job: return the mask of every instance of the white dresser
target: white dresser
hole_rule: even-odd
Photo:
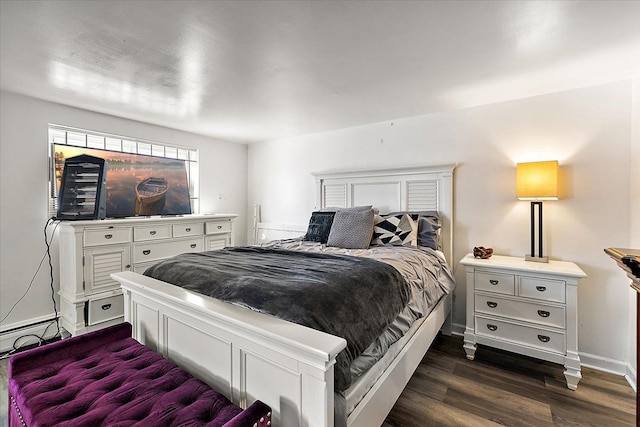
[[[488,259],[478,259],[469,254],[460,261],[465,266],[467,291],[466,314],[466,327],[464,335],[464,348],[468,359],[473,361],[478,343],[565,365],[565,376],[568,388],[575,390],[581,378],[581,372],[577,341],[577,292],[578,280],[587,276],[575,263],[556,261],[544,263],[526,261],[522,258],[495,255]]]
[[[212,215],[188,215],[177,217],[155,217],[99,220],[67,221],[60,223],[59,230],[60,269],[60,311],[62,327],[73,336],[122,322],[124,314],[123,298],[119,283],[110,278],[111,273],[129,270],[142,273],[150,266],[161,260],[181,253],[220,249],[234,244],[233,224],[237,214],[216,214]]]

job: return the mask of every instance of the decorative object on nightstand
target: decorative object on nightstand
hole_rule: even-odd
[[[473,361],[478,343],[565,365],[564,373],[569,389],[575,390],[581,378],[580,358],[578,354],[577,311],[578,280],[587,276],[575,263],[551,260],[547,263],[530,262],[516,257],[495,255],[488,259],[479,259],[469,254],[460,261],[465,266],[467,291],[466,314],[466,327],[464,335],[464,348],[468,359]]]
[[[558,200],[558,161],[545,161],[541,162],[518,163],[516,174],[516,195],[519,200],[531,200],[531,254],[525,257],[526,261],[548,262],[548,257],[543,256],[543,223],[542,200]],[[538,209],[538,256],[535,255],[535,214],[536,206]]]
[[[490,258],[493,253],[493,249],[491,248],[486,248],[482,246],[478,246],[480,247],[474,247],[473,252],[474,257],[484,259],[486,259]]]

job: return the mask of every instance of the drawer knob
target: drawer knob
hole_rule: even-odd
[[[151,232],[150,230],[150,235],[155,235],[156,233],[155,229],[154,231],[153,229]]]
[[[495,308],[497,307],[497,303],[496,302],[488,301],[487,300],[487,305],[491,308]]]
[[[131,265],[130,264],[128,265],[125,266],[126,269],[130,269]]]
[[[107,310],[111,308],[111,304],[106,304],[101,306],[102,310]]]
[[[197,244],[194,243],[189,246],[192,248],[196,248]]]
[[[493,279],[489,281],[491,285],[496,285],[500,282],[497,280]]]
[[[221,227],[223,226],[219,225],[217,227],[219,230],[223,228]]]
[[[190,232],[191,230],[191,228],[186,228],[185,230],[186,232]]]
[[[143,250],[142,254],[143,253],[145,255],[149,255],[151,252],[151,250]]]
[[[491,324],[487,324],[487,328],[491,331],[496,331],[498,327],[495,325]]]
[[[105,237],[105,239],[110,239],[114,236],[111,234],[107,234],[103,237]]]
[[[536,286],[536,288],[539,292],[543,292],[546,291],[546,287],[544,286]]]
[[[538,339],[542,342],[546,343],[550,341],[550,337],[549,336],[539,335],[538,334]]]
[[[546,318],[550,316],[550,312],[549,311],[539,310],[537,312],[540,317]]]

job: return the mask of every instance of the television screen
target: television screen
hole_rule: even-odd
[[[191,214],[189,187],[187,176],[187,162],[183,160],[137,154],[126,153],[57,144],[53,144],[56,181],[56,195],[59,191],[65,159],[82,154],[86,154],[105,159],[107,163],[106,188],[106,217],[115,218],[135,216],[170,215]]]

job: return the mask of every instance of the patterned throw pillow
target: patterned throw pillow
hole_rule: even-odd
[[[394,215],[409,214],[413,219],[418,221],[418,230],[417,245],[420,246],[429,247],[436,250],[442,250],[441,234],[440,232],[442,225],[440,214],[436,211],[400,211],[388,213],[387,215]]]
[[[374,214],[372,209],[365,211],[356,211],[340,210],[336,212],[327,243],[328,246],[332,246],[351,249],[364,249],[368,248],[371,242],[373,230]]]
[[[418,227],[416,221],[409,214],[401,214],[399,215],[386,215],[384,216],[376,215],[374,222],[374,228],[372,243],[370,244],[380,246],[390,245],[395,246],[406,246],[417,247],[417,235]]]

